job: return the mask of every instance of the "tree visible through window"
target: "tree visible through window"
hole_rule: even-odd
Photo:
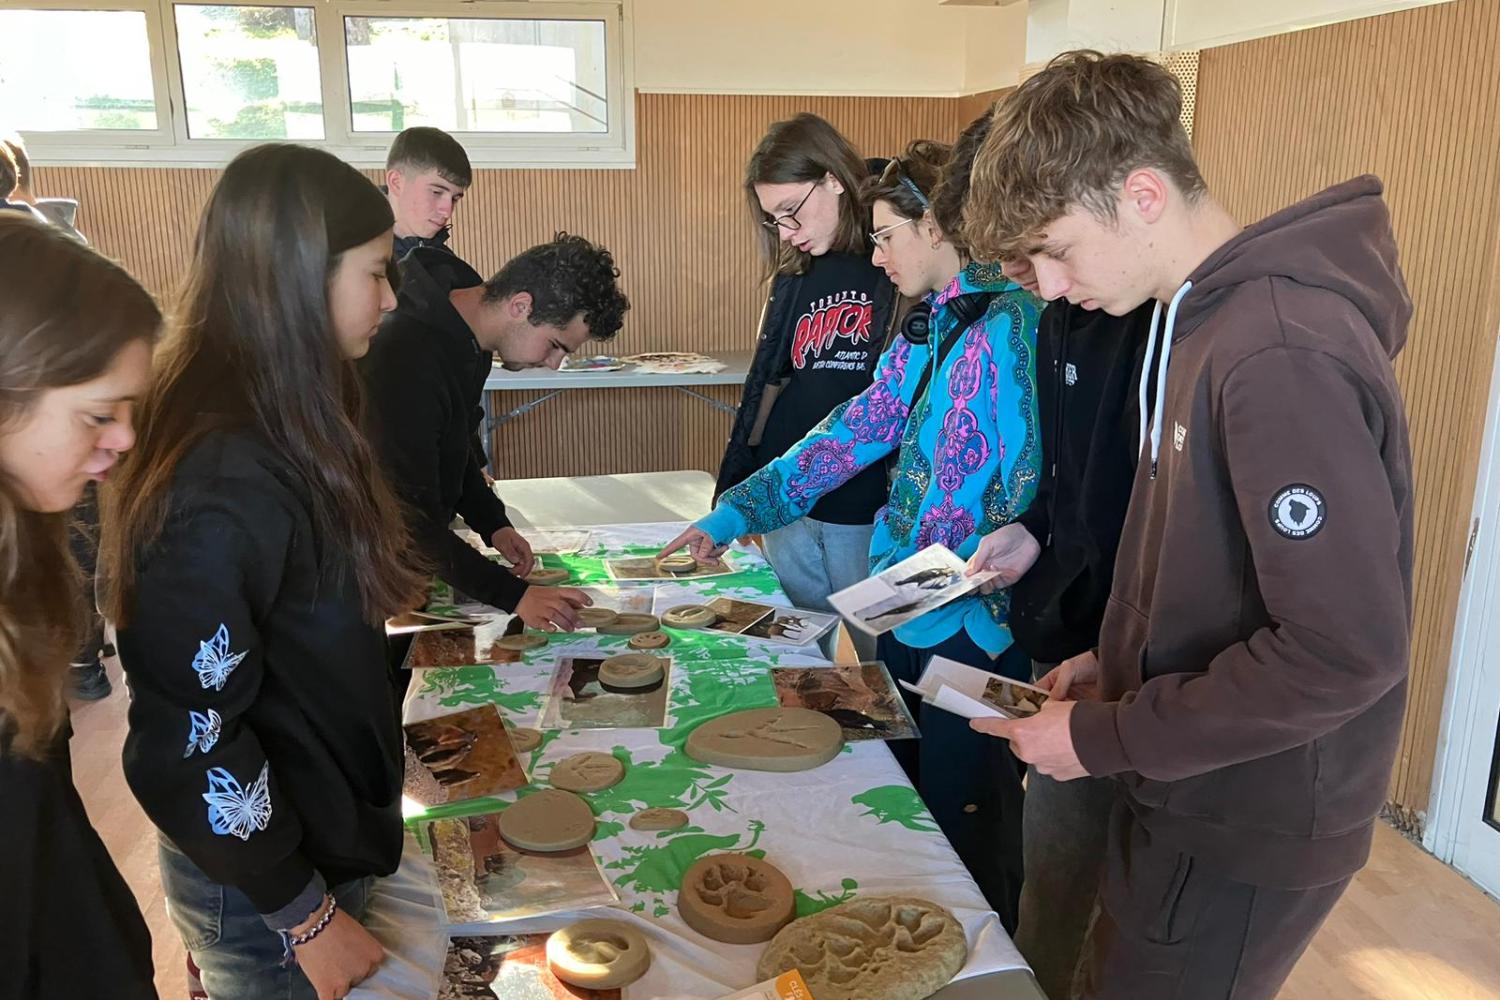
[[[222,139],[321,139],[324,134],[320,72],[313,9],[301,7],[276,7],[176,5],[175,14],[190,137]]]

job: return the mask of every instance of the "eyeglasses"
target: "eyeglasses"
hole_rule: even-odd
[[[902,221],[872,232],[868,235],[873,246],[878,249],[883,249],[887,248],[891,234],[897,229],[916,222],[916,219],[906,219]]]
[[[800,223],[796,217],[819,185],[815,180],[807,193],[791,211],[779,216],[769,216],[761,220],[761,225],[774,232],[784,228],[789,231],[797,231],[800,227]]]

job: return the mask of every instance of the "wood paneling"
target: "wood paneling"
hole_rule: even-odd
[[[620,336],[605,349],[619,353],[663,349],[714,351],[751,349],[764,292],[756,236],[741,190],[744,162],[770,122],[807,110],[827,117],[867,155],[890,154],[918,136],[950,141],[995,95],[950,99],[641,94],[637,96],[638,166],[633,170],[481,170],[457,217],[453,246],[482,273],[491,273],[512,255],[563,230],[586,236],[614,250],[633,307]],[[687,468],[717,470],[730,418],[699,401],[670,390],[570,391],[504,426],[493,440],[498,470],[510,477],[595,474]],[[153,291],[168,301],[186,268],[195,224],[219,171],[206,169],[40,167],[37,172],[39,194],[75,195],[81,202],[79,226],[101,250],[119,259]],[[538,394],[499,393],[495,405],[502,413]],[[734,403],[738,395],[715,388],[704,393]]]
[[[1407,345],[1395,364],[1408,407],[1415,465],[1417,534],[1414,638],[1407,724],[1390,794],[1399,816],[1411,825],[1427,807],[1497,330],[1496,268],[1500,247],[1500,83],[1495,54],[1500,44],[1500,4],[1490,0],[1459,1],[1205,51],[1200,58],[1195,145],[1210,187],[1246,222],[1353,175],[1370,171],[1384,178],[1405,272],[1417,308]]]

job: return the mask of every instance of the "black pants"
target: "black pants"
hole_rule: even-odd
[[[966,719],[922,703],[919,697],[901,689],[922,735],[919,740],[894,741],[888,744],[935,819],[1010,934],[1016,929],[1023,871],[1022,848],[1023,765],[1012,755],[1009,742],[973,731]],[[895,679],[915,682],[929,659],[936,655],[1018,679],[1030,678],[1030,659],[1014,645],[994,661],[962,631],[933,648],[913,650],[888,633],[878,638],[877,653]]]
[[[1109,841],[1096,921],[1088,943],[1082,996],[1088,1000],[1272,1000],[1322,923],[1350,882],[1349,878],[1311,889],[1284,889],[1238,883],[1205,869],[1199,862],[1152,837],[1121,800],[1117,802],[1110,818]]]

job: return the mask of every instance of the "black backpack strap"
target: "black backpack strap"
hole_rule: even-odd
[[[984,315],[995,293],[987,292],[974,292],[954,297],[945,304],[945,308],[950,309],[958,319],[953,331],[937,350],[935,364],[925,366],[911,400],[908,412],[914,414],[928,387],[934,372],[941,369],[952,350],[963,338],[964,332]]]

